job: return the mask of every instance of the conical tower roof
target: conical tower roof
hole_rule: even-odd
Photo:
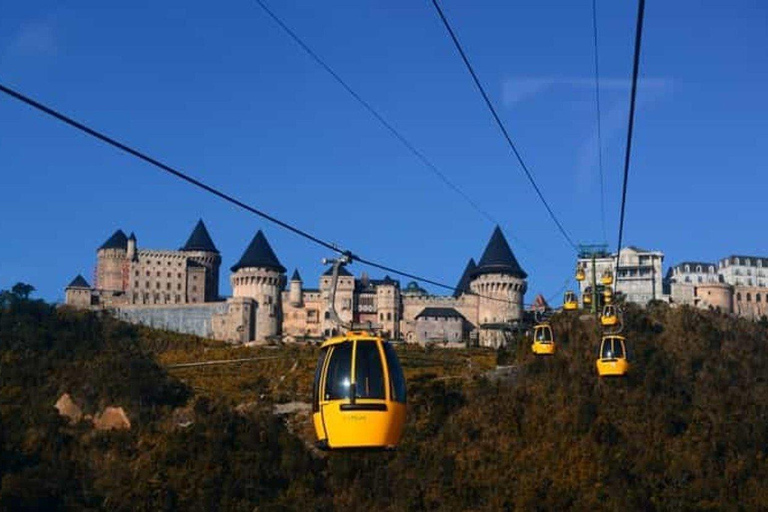
[[[297,281],[301,282],[302,280],[302,279],[297,268],[296,268],[291,278],[291,281]]]
[[[202,219],[200,219],[196,225],[184,246],[179,250],[186,251],[202,251],[219,253],[218,249],[216,248]]]
[[[500,228],[497,226],[494,231],[488,244],[476,268],[472,273],[472,277],[492,273],[508,274],[523,279],[527,277],[527,273],[521,268]]]
[[[127,242],[128,240],[124,232],[119,228],[112,236],[99,247],[99,249],[127,249]]]
[[[476,264],[474,259],[470,258],[460,279],[453,293],[453,297],[458,298],[464,293],[470,291],[469,284],[472,273],[476,268]]]
[[[78,274],[73,280],[66,288],[90,288],[90,284],[86,281],[82,275]]]
[[[266,238],[261,230],[259,230],[248,246],[240,259],[231,269],[234,272],[242,268],[251,267],[265,268],[284,273],[286,270],[279,261]]]

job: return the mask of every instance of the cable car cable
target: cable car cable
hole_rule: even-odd
[[[205,183],[152,157],[67,116],[15,90],[0,83],[0,91],[66,124],[98,139],[107,144],[112,146],[160,169],[186,182],[215,195],[223,200],[269,221],[331,251],[348,256],[351,260],[444,289],[455,291],[456,287],[378,263],[341,249],[335,244],[324,240],[277,218]],[[510,303],[516,303],[506,299],[473,293],[474,295],[491,300]]]
[[[633,63],[632,81],[629,112],[628,125],[624,164],[624,169],[620,215],[617,249],[616,271],[615,273],[616,279],[618,279],[620,263],[620,253],[623,234],[625,215],[625,210],[631,154],[632,141],[636,100],[637,85],[643,25],[645,0],[639,0],[637,16]]]
[[[577,250],[577,246],[570,237],[546,200],[531,173],[501,120],[467,57],[456,36],[438,3],[437,0],[431,0],[433,4],[473,80],[498,126],[525,174],[554,223],[569,245],[575,250]]]
[[[592,0],[593,41],[594,45],[594,50],[595,88],[597,127],[598,162],[600,182],[600,207],[601,215],[603,240],[607,241],[606,227],[605,200],[604,173],[603,169],[601,123],[601,115],[599,77],[598,31],[597,26],[596,0]]]
[[[466,193],[460,187],[454,183],[410,141],[377,111],[369,102],[364,99],[336,72],[322,58],[261,0],[254,0],[261,8],[275,23],[321,67],[388,131],[398,140],[420,161],[440,179],[446,185],[459,195],[475,210],[485,218],[494,224],[500,224],[494,217],[481,207]]]

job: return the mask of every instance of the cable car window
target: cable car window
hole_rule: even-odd
[[[355,373],[355,394],[356,398],[368,398],[385,399],[385,381],[383,368],[379,350],[375,341],[371,340],[361,340],[357,342]]]
[[[551,334],[549,329],[547,328],[539,328],[537,331],[536,336],[536,340],[539,341],[551,341]]]
[[[602,348],[601,358],[604,359],[612,359],[613,357],[612,346],[612,340],[608,339],[607,339],[603,341]]]
[[[624,351],[622,342],[618,339],[614,339],[614,357],[619,358],[624,358]]]
[[[315,412],[319,411],[320,383],[323,368],[326,356],[328,351],[328,347],[324,347],[326,348],[321,349],[317,364],[315,375],[314,377],[312,410]]]
[[[401,365],[394,349],[390,343],[384,341],[383,346],[389,372],[390,386],[390,391],[391,399],[397,402],[406,403],[406,382]]]
[[[349,398],[349,393],[351,381],[351,372],[352,342],[344,342],[334,346],[331,353],[326,374],[326,381],[324,399],[329,400]]]

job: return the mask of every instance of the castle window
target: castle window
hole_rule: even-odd
[[[177,290],[181,290],[182,286],[181,283],[177,283]]]
[[[166,286],[167,290],[171,290],[171,284],[170,282],[166,284],[168,285]]]
[[[193,275],[193,280],[197,280],[197,275]]]
[[[161,272],[158,271],[156,274],[157,277],[160,277],[161,276]]]
[[[387,315],[387,320],[392,320],[392,316],[391,312],[388,312]]]
[[[326,319],[330,319],[330,312],[328,311],[326,311],[324,317]]]
[[[150,277],[150,272],[148,271],[146,271],[146,277]]]
[[[156,288],[159,289],[160,289],[161,286],[159,282],[156,283]]]
[[[195,292],[197,291],[197,287],[196,286],[192,286],[192,291]]]
[[[756,293],[755,296],[755,302],[761,302],[761,295],[760,293]]]
[[[737,297],[737,301],[741,301],[741,293],[739,292],[737,292],[736,297]]]
[[[746,300],[747,302],[751,302],[751,293],[747,292],[749,293],[746,293]]]
[[[150,287],[150,283],[151,282],[147,281],[145,283],[145,288],[149,288]]]
[[[137,269],[135,272],[135,276],[137,277],[139,276],[139,272]]]
[[[177,275],[178,278],[180,278],[183,276],[181,275],[183,274],[179,273]]]
[[[172,276],[172,275],[169,271],[167,274],[168,279],[169,278],[173,277]]]

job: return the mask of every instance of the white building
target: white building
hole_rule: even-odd
[[[721,260],[718,264],[718,271],[726,283],[736,286],[740,285],[747,286],[764,287],[768,286],[768,258],[752,256],[742,256],[732,255]]]
[[[618,276],[614,276],[613,289],[615,293],[623,293],[626,301],[644,305],[653,300],[661,300],[663,296],[662,283],[663,275],[662,270],[664,254],[660,251],[650,251],[631,246],[627,246],[620,251]],[[616,253],[594,259],[595,281],[599,284],[603,273],[607,270],[614,272],[616,268]],[[580,282],[580,292],[583,297],[586,288],[592,285],[593,260],[589,258],[578,258],[578,264],[585,270],[585,279]]]

